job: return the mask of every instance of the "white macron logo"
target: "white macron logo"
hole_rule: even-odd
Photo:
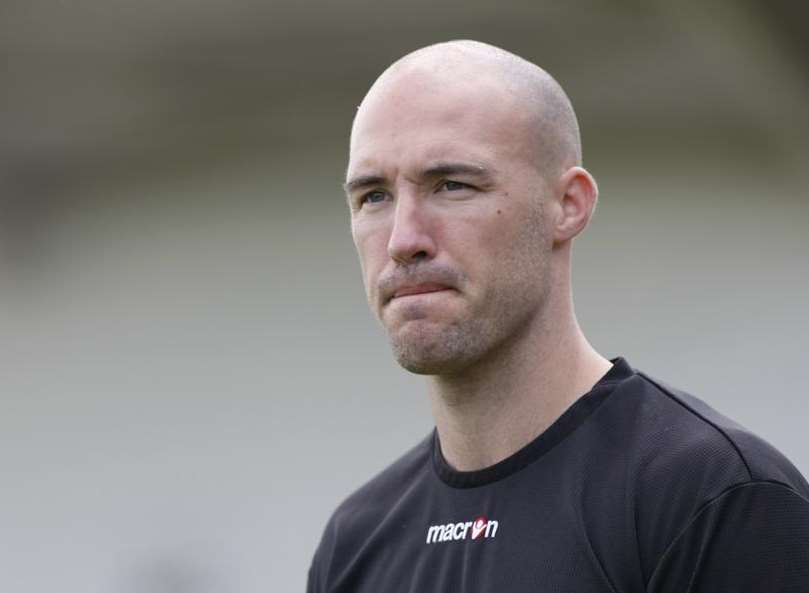
[[[490,520],[482,515],[473,521],[450,523],[442,525],[433,525],[428,528],[426,540],[427,544],[461,540],[466,540],[468,535],[473,540],[484,538],[495,538],[499,524],[496,520]]]

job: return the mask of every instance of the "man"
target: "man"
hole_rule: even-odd
[[[387,331],[397,361],[410,372],[427,375],[436,431],[346,500],[328,523],[309,573],[309,593],[435,593],[740,592],[809,592],[809,487],[794,467],[770,446],[694,398],[632,369],[624,358],[604,359],[588,342],[577,324],[571,298],[571,245],[592,217],[597,198],[596,182],[582,166],[577,120],[565,93],[545,71],[511,53],[479,42],[457,41],[426,47],[400,59],[380,76],[360,105],[353,124],[346,184],[353,237],[359,255],[369,304]]]

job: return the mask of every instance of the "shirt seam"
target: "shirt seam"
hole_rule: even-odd
[[[712,498],[705,503],[696,511],[672,540],[661,555],[645,584],[644,589],[648,591],[649,584],[653,581],[660,567],[672,552],[684,536],[691,528],[694,524],[708,509],[717,504],[724,498],[736,491],[747,487],[764,486],[776,486],[786,491],[795,495],[801,500],[809,505],[809,500],[803,496],[790,485],[776,480],[751,480],[734,484],[728,487],[716,496]]]
[[[716,423],[706,417],[680,398],[659,382],[640,371],[637,373],[647,380],[660,390],[665,395],[670,399],[712,427],[726,440],[736,453],[744,466],[750,481],[755,481],[755,478],[746,458],[737,444],[731,436],[721,427]]]

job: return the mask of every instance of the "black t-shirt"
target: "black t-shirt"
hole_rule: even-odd
[[[308,593],[552,593],[629,592],[680,593],[809,592],[809,485],[789,462],[768,444],[693,397],[633,370],[623,358],[617,358],[608,373],[540,436],[507,459],[480,471],[458,472],[445,462],[435,432],[342,503],[327,525],[309,573]]]

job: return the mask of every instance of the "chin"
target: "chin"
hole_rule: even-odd
[[[398,363],[406,370],[414,374],[421,375],[442,375],[453,371],[456,365],[452,364],[452,361],[432,359],[421,357],[417,357],[403,356],[397,353],[396,358]]]
[[[440,375],[446,373],[446,364],[442,361],[431,360],[429,359],[404,356],[397,354],[396,359],[400,366],[411,373],[419,375]]]
[[[438,375],[456,372],[460,370],[468,363],[470,346],[467,340],[458,339],[458,335],[445,329],[437,332],[420,331],[416,334],[408,332],[404,335],[400,334],[391,338],[391,345],[394,356],[399,364],[405,369],[415,374],[426,375]]]

